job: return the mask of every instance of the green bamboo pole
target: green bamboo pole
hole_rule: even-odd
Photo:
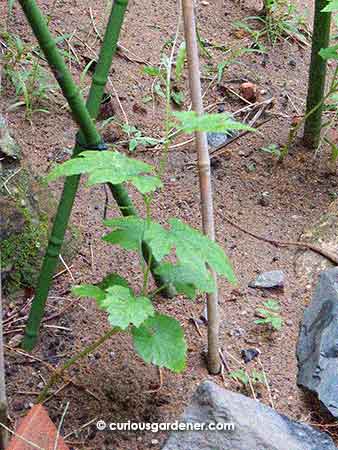
[[[101,145],[101,137],[95,126],[94,121],[98,114],[102,97],[110,68],[113,55],[116,50],[118,38],[127,6],[129,0],[115,0],[109,20],[100,55],[93,78],[92,84],[86,106],[78,87],[74,82],[63,59],[58,50],[48,28],[44,18],[34,0],[19,0],[21,5],[37,39],[72,111],[74,118],[80,126],[80,130],[77,136],[77,143],[72,151],[74,157],[86,148],[94,148]],[[31,308],[23,342],[23,348],[28,351],[33,349],[37,341],[40,324],[44,313],[45,305],[65,233],[80,180],[80,176],[71,176],[66,179],[40,274],[35,297]],[[126,191],[122,186],[109,184],[110,189],[123,215],[137,215],[136,211]],[[153,270],[157,264],[150,256],[150,249],[144,244],[145,259],[153,261],[151,265]],[[158,277],[154,277],[159,284],[162,280]]]
[[[306,114],[313,110],[313,113],[309,114],[305,122],[303,139],[304,143],[308,148],[313,149],[318,147],[320,140],[322,120],[323,100],[325,90],[325,86],[327,62],[319,54],[320,50],[329,46],[330,37],[331,13],[327,12],[322,12],[323,8],[328,4],[328,0],[316,0],[313,26],[311,58],[306,109]],[[317,109],[315,105],[320,105]]]

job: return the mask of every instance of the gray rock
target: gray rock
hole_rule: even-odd
[[[324,271],[320,275],[319,281],[310,305],[306,308],[301,326],[297,350],[298,367],[299,369],[297,381],[299,385],[304,387],[317,395],[321,403],[334,417],[338,418],[338,398],[337,394],[338,390],[338,267]]]
[[[222,145],[225,145],[229,139],[231,135],[222,133],[209,132],[208,134],[207,132],[207,139],[209,147],[213,148],[217,148]]]
[[[19,145],[15,141],[10,134],[5,118],[0,113],[0,153],[2,157],[7,157],[14,160],[19,160],[21,157],[21,150]]]
[[[262,192],[259,197],[258,202],[260,205],[265,207],[270,206],[271,202],[271,196],[269,192]]]
[[[278,270],[272,270],[274,271],[265,272],[257,276],[257,278],[249,283],[249,287],[256,288],[283,288],[284,286],[284,274],[282,271]]]
[[[198,388],[194,395],[191,403],[184,413],[180,423],[234,423],[234,431],[179,431],[172,432],[162,450],[338,450],[331,438],[326,434],[318,431],[307,425],[293,421],[257,401],[244,396],[221,388],[217,385],[210,381],[204,381]]]

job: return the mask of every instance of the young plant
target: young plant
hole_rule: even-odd
[[[50,76],[47,71],[41,64],[38,56],[33,53],[33,48],[28,46],[18,37],[12,34],[6,32],[1,35],[4,40],[6,46],[6,50],[3,57],[3,66],[4,80],[8,80],[11,86],[14,87],[16,100],[10,107],[11,110],[21,106],[25,106],[26,118],[31,119],[33,112],[48,112],[47,109],[40,107],[49,98],[55,87],[51,80]]]
[[[228,376],[232,379],[233,379],[239,382],[246,388],[249,386],[250,382],[253,385],[265,384],[265,377],[263,372],[258,371],[255,369],[252,370],[251,373],[243,369],[239,369],[237,370],[231,371]]]
[[[264,8],[261,15],[248,17],[244,22],[238,21],[234,22],[235,28],[243,30],[251,36],[255,48],[265,50],[260,41],[267,40],[269,44],[273,46],[279,41],[283,39],[288,40],[292,39],[297,41],[304,45],[308,44],[309,33],[307,31],[304,19],[297,14],[296,8],[293,4],[278,0],[268,0],[264,2]],[[249,22],[256,22],[261,26],[257,29],[251,26]]]
[[[154,81],[152,87],[153,94],[156,95],[159,99],[166,100],[167,95],[166,91],[168,83],[167,76],[170,61],[166,54],[162,54],[161,63],[159,67],[153,66],[147,66],[143,68],[143,73],[154,78]],[[184,69],[186,54],[185,42],[182,42],[178,50],[175,65],[175,69],[172,73],[175,77],[174,82],[170,84],[170,99],[175,105],[179,107],[183,106],[185,98],[184,93],[179,87]]]
[[[263,307],[257,308],[256,313],[261,317],[254,322],[259,325],[266,326],[273,330],[278,331],[282,328],[283,324],[283,320],[280,314],[280,306],[277,300],[270,299],[263,303]]]
[[[182,328],[176,319],[156,311],[152,301],[158,290],[150,291],[149,266],[142,258],[142,243],[147,243],[159,264],[156,271],[167,283],[173,285],[178,293],[192,299],[199,293],[213,292],[216,288],[215,281],[209,272],[208,267],[231,282],[236,281],[229,261],[220,246],[196,230],[177,219],[170,219],[169,224],[165,227],[152,220],[150,209],[151,193],[163,185],[150,165],[127,157],[116,151],[99,152],[95,151],[85,151],[78,157],[70,160],[56,167],[47,178],[53,181],[56,177],[83,174],[88,174],[88,185],[108,182],[113,184],[132,183],[144,197],[147,215],[145,219],[130,216],[111,219],[104,222],[112,231],[102,238],[109,244],[118,245],[124,249],[138,255],[143,273],[143,284],[133,291],[127,280],[116,274],[110,274],[96,285],[81,285],[73,288],[73,295],[94,298],[99,308],[106,311],[109,324],[112,328],[131,334],[135,350],[144,361],[179,372],[185,368],[186,345]],[[175,262],[171,263],[173,255]]]
[[[153,146],[157,145],[160,141],[159,139],[151,138],[153,137],[144,136],[142,132],[135,127],[128,124],[124,124],[121,129],[129,136],[128,145],[129,151],[132,152],[136,150],[139,145],[146,147],[149,146]],[[120,144],[124,143],[124,141],[123,140]]]
[[[278,159],[278,161],[281,157],[281,150],[279,146],[275,144],[271,144],[265,147],[261,147],[259,150],[260,151],[270,155],[273,157]]]
[[[221,82],[224,75],[225,70],[231,66],[232,65],[238,65],[242,64],[239,58],[244,55],[248,53],[254,53],[252,52],[259,53],[264,53],[263,49],[238,48],[236,49],[229,49],[225,52],[224,56],[227,58],[225,60],[218,64],[217,69],[217,82],[219,83]]]

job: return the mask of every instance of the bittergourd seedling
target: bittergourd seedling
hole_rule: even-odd
[[[147,214],[145,219],[133,216],[122,217],[105,220],[104,224],[112,230],[102,238],[108,243],[119,246],[138,255],[143,273],[143,285],[139,287],[138,292],[134,292],[125,279],[116,274],[109,274],[100,284],[75,286],[72,293],[77,296],[94,298],[99,308],[107,312],[109,323],[112,327],[131,334],[136,352],[147,362],[179,372],[184,369],[187,349],[182,328],[179,322],[172,317],[157,312],[152,302],[153,297],[159,291],[149,292],[149,265],[145,263],[142,257],[142,242],[146,242],[159,264],[156,271],[167,283],[175,286],[177,293],[182,294],[191,299],[195,298],[198,293],[209,293],[216,289],[215,283],[207,268],[210,267],[220,275],[226,277],[229,282],[235,283],[235,277],[229,261],[221,247],[196,230],[176,218],[169,219],[169,226],[163,226],[152,220],[149,205],[151,193],[162,186],[162,182],[156,175],[153,167],[143,162],[132,159],[116,151],[85,151],[81,155],[57,166],[48,177],[50,181],[58,177],[79,174],[88,174],[88,185],[108,182],[114,184],[129,182],[144,196]],[[175,264],[168,260],[169,255],[175,255]],[[184,127],[188,124],[185,120]]]
[[[259,325],[266,326],[274,330],[278,331],[282,328],[283,324],[283,320],[280,314],[280,306],[278,301],[270,299],[263,303],[263,307],[257,308],[256,313],[261,317],[254,322]]]

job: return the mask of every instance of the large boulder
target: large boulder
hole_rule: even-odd
[[[338,268],[333,268],[325,271],[320,274],[319,281],[310,305],[306,308],[301,326],[297,350],[298,365],[299,369],[297,382],[300,386],[304,387],[317,395],[321,403],[329,413],[338,419]]]
[[[296,422],[291,420],[259,402],[242,395],[224,389],[210,381],[204,381],[198,388],[194,395],[191,403],[183,414],[180,422],[187,423],[207,424],[212,423],[231,423],[234,427],[233,431],[178,431],[172,432],[162,450],[306,450],[338,450],[331,438],[326,434],[318,431],[308,425]]]
[[[27,163],[22,161],[21,150],[9,133],[4,117],[0,115],[0,241],[1,263],[1,278],[8,293],[23,287],[35,285],[40,268],[44,250],[48,239],[48,233],[52,218],[56,210],[56,203],[48,188],[44,185],[39,177],[35,175]],[[79,239],[75,228],[71,226],[71,231],[68,231],[63,255],[68,261],[75,254]]]

